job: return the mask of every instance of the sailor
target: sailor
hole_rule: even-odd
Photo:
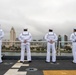
[[[30,47],[30,43],[32,39],[32,37],[31,33],[29,33],[27,28],[25,29],[24,29],[22,33],[19,35],[19,39],[21,42],[21,55],[20,62],[24,62],[25,49],[26,49],[27,55],[27,61],[30,62],[31,62],[31,56]]]
[[[2,63],[3,62],[1,56],[2,58],[1,54],[2,46],[2,40],[4,36],[4,32],[1,27],[1,24],[0,27],[0,63]]]
[[[56,63],[56,55],[55,42],[57,42],[57,38],[58,39],[56,34],[54,33],[52,29],[49,29],[49,32],[45,35],[45,39],[47,42],[47,49],[46,62],[50,62],[50,49],[52,49],[52,63]]]
[[[70,36],[70,40],[72,41],[72,49],[73,59],[73,63],[76,63],[76,28],[74,28],[73,32]]]

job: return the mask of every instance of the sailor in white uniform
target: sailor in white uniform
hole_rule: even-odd
[[[1,28],[1,24],[0,27],[0,63],[2,63],[3,62],[1,56],[2,44],[2,39],[4,36],[4,32]]]
[[[70,39],[72,42],[72,47],[73,59],[73,63],[76,63],[76,27],[73,31],[73,32],[70,37]]]
[[[30,47],[30,43],[32,39],[31,33],[28,32],[28,29],[24,29],[22,33],[19,35],[19,39],[21,42],[21,55],[20,62],[24,62],[25,49],[26,49],[27,55],[27,61],[30,62],[31,62],[31,56]]]
[[[57,38],[58,39],[56,34],[54,33],[52,29],[49,29],[49,32],[45,35],[45,39],[47,42],[47,49],[46,62],[50,62],[50,49],[52,49],[52,63],[56,63],[56,55],[55,42],[57,42]]]

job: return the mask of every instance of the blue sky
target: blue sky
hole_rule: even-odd
[[[70,35],[72,33],[72,29],[75,28],[76,28],[76,0],[0,0],[0,24],[1,24],[3,29],[5,32],[5,37],[8,38],[9,38],[9,33],[12,26],[15,28],[17,35],[17,36],[22,32],[23,28],[28,28],[31,33],[32,33],[34,39],[35,38],[41,38],[47,33],[49,28],[52,28],[53,29],[55,33],[63,35],[65,34]]]

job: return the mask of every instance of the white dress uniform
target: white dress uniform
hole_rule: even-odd
[[[73,63],[76,63],[76,32],[75,32],[71,34],[70,39],[72,42],[72,47],[73,59]]]
[[[47,53],[46,58],[46,62],[50,62],[50,49],[52,49],[52,62],[56,62],[56,54],[55,43],[57,40],[57,35],[56,34],[52,32],[48,32],[45,36],[45,40],[47,41]],[[55,42],[54,43],[50,43],[51,40]]]
[[[0,27],[0,63],[2,63],[1,55],[2,45],[2,39],[4,36],[4,32]]]
[[[25,49],[26,49],[27,55],[27,61],[31,61],[31,57],[30,46],[30,42],[32,39],[32,38],[31,34],[27,31],[23,31],[19,36],[19,40],[21,41],[21,57],[20,61],[23,61],[24,62]],[[24,41],[27,40],[27,42],[25,44]]]

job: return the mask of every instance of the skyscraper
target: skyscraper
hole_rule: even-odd
[[[10,44],[11,46],[14,45],[14,42],[12,42],[16,40],[16,33],[14,28],[12,27],[10,31],[10,41],[11,43]]]
[[[58,42],[62,40],[62,36],[60,35],[58,35],[57,47],[59,47],[59,43],[61,48],[61,43]]]
[[[68,36],[66,35],[64,35],[64,41],[68,41]]]
[[[64,41],[68,42],[66,41],[68,41],[68,36],[66,35],[64,35]],[[65,43],[63,44],[67,45],[67,43]]]

